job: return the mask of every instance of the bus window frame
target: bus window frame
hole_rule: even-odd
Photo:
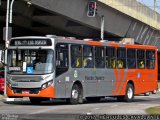
[[[140,69],[146,69],[146,64],[145,61],[146,63],[145,57],[146,59],[146,55],[144,54],[146,54],[146,50],[144,49],[137,49],[137,53],[136,51],[137,57],[137,68]],[[139,53],[139,51],[144,51],[144,53]],[[143,54],[144,57],[142,59],[141,56],[143,56],[139,54]],[[141,63],[141,67],[140,65]]]
[[[117,52],[117,48],[115,47],[110,46],[106,46],[105,53],[106,53],[105,56],[105,65],[107,69],[116,69],[117,67],[116,63],[117,59],[117,54],[116,56]],[[111,52],[112,50],[112,54]],[[113,55],[113,53],[114,53],[114,54]],[[107,61],[107,59],[108,59],[108,60]],[[107,64],[109,65],[106,65]]]
[[[118,47],[117,50],[117,68],[120,69],[126,69],[126,48],[124,47]],[[123,56],[122,57],[122,52],[125,52],[123,54],[125,55]],[[124,50],[125,51],[123,51],[123,50]]]
[[[69,63],[70,64],[69,60],[70,62],[69,55],[69,45],[70,47],[69,43],[57,43],[55,46],[55,73],[56,77],[68,71],[69,69],[69,65],[70,67]],[[60,45],[67,45],[67,50],[66,48],[67,52],[67,57],[68,55],[67,60],[67,66],[66,67],[58,67],[57,64],[57,46]],[[57,74],[58,69],[64,69],[65,68],[65,70],[64,70],[59,74],[60,73]],[[62,50],[62,49],[61,48],[61,50]]]
[[[127,48],[127,52],[126,56],[127,60],[126,58],[127,62],[126,65],[128,66],[125,68],[132,69],[137,69],[137,55],[136,55],[137,53],[137,49],[131,48]],[[128,67],[129,65],[128,64],[129,60],[128,62],[129,59],[134,61],[135,63],[134,62],[135,66],[133,67]],[[132,57],[129,56],[128,58],[128,54],[129,50],[134,50],[134,56]],[[132,52],[133,54],[133,51]]]
[[[70,65],[72,68],[82,68],[83,64],[83,45],[75,44],[70,44],[70,57],[71,55],[70,60]],[[75,56],[80,58],[80,66],[78,67],[76,66],[74,67],[72,61],[73,57],[72,56],[72,47],[74,47],[75,46],[80,46],[81,48],[81,55],[80,56],[78,55]],[[77,60],[79,59],[76,59],[76,64],[78,61]]]
[[[94,47],[96,46],[87,45],[83,45],[83,57],[82,56],[83,60],[82,58],[83,63],[82,61],[83,66],[82,64],[83,68],[94,68],[95,67],[94,60],[95,59],[94,52]],[[84,50],[86,47],[90,47],[91,49],[91,54],[92,52],[91,56],[89,55],[86,56],[85,54],[85,50]],[[87,66],[83,65],[86,64],[87,65],[87,61],[93,62],[91,63],[91,67]],[[86,58],[91,58],[91,60],[90,60]],[[89,62],[89,64],[90,64],[90,63]]]
[[[151,49],[147,50],[146,51],[146,69],[155,69],[155,65],[156,55],[156,51]],[[154,58],[152,58],[149,56],[148,58],[147,53],[148,52],[153,52],[152,56],[154,53]],[[153,62],[154,66],[152,68],[151,66],[150,62],[151,64],[151,60]],[[147,62],[149,59],[149,64],[150,66],[148,68],[148,63]]]
[[[94,51],[94,58],[95,68],[105,68],[105,47],[103,46],[95,46]],[[99,57],[100,61],[103,60],[101,64],[103,65],[101,66],[96,66],[96,61]],[[103,50],[103,53],[101,55],[97,56],[96,57],[96,53],[97,51],[95,50],[100,49],[101,49],[101,53]],[[99,52],[99,51],[98,50],[98,52]],[[100,60],[100,58],[101,58],[101,59]]]

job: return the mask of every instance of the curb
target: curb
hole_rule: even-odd
[[[29,98],[23,97],[25,98],[3,98],[2,101],[5,102],[11,102],[22,101],[26,101],[27,100],[28,102]]]
[[[15,98],[3,98],[2,101],[4,102],[8,102],[15,101]]]

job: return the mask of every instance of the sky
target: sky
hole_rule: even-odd
[[[154,0],[136,0],[144,4],[154,10]],[[156,0],[156,8],[155,6],[156,11],[160,13],[160,0]]]

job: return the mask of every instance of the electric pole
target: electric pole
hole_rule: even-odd
[[[154,16],[155,24],[157,27],[157,20],[156,7],[156,0],[154,0]]]

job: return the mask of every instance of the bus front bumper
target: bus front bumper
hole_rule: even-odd
[[[36,97],[51,98],[55,98],[55,90],[53,86],[50,86],[44,89],[39,90],[37,94],[30,93],[30,91],[26,89],[22,90],[24,89],[19,89],[23,92],[19,93],[14,93],[14,89],[13,91],[7,84],[6,86],[6,92],[8,97]]]

